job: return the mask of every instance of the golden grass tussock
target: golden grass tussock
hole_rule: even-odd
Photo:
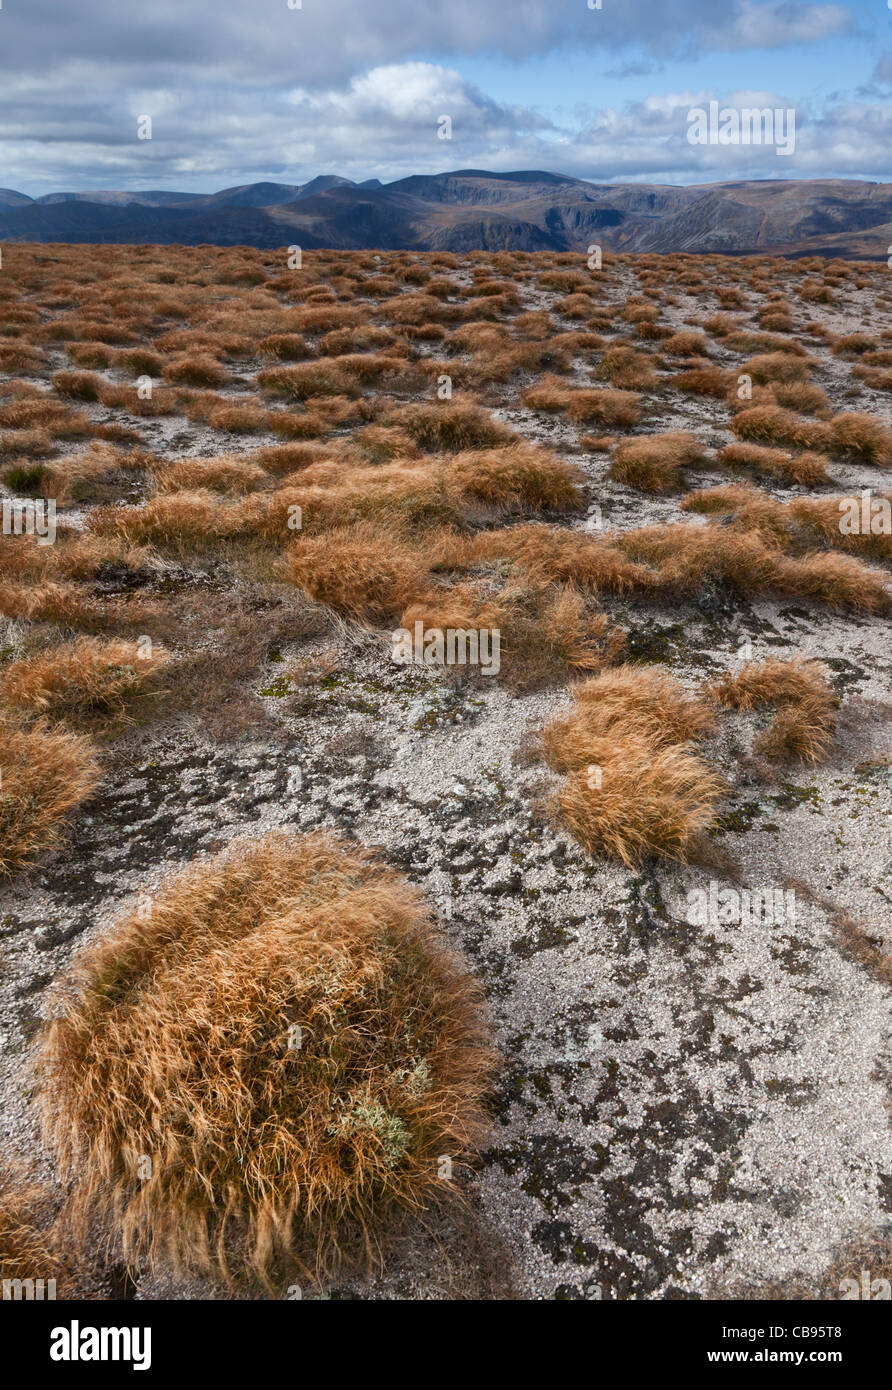
[[[650,570],[641,587],[645,592],[679,598],[699,592],[706,582],[718,583],[741,594],[754,595],[773,592],[787,596],[809,597],[834,608],[872,613],[887,612],[891,603],[887,577],[882,571],[871,569],[849,555],[815,551],[798,558],[784,554],[771,537],[746,529],[718,526],[692,526],[676,523],[650,526],[618,534],[611,543],[635,563]]]
[[[678,357],[703,356],[708,355],[708,341],[703,333],[687,330],[683,330],[672,334],[661,342],[661,351],[669,356]]]
[[[207,459],[187,459],[153,469],[150,475],[157,491],[161,493],[174,493],[206,489],[228,495],[239,496],[252,492],[265,483],[267,475],[262,467],[246,459],[211,458]]]
[[[566,586],[532,581],[527,574],[510,578],[498,593],[492,593],[490,584],[465,582],[446,590],[431,590],[402,613],[399,627],[411,633],[420,630],[425,637],[449,632],[479,634],[484,629],[489,635],[498,634],[498,664],[490,671],[518,693],[565,681],[570,674],[598,670],[614,659],[624,645],[624,637],[603,613],[590,613],[582,595]]]
[[[750,376],[753,381],[760,384],[773,383],[790,383],[807,381],[810,368],[813,364],[808,358],[781,351],[751,356],[740,368],[740,373]]]
[[[634,731],[618,742],[592,744],[592,766],[571,773],[556,796],[555,811],[558,820],[589,854],[605,854],[631,867],[654,855],[686,861],[700,836],[713,819],[716,803],[724,788],[720,777],[698,757],[680,746],[663,746]],[[599,770],[601,785],[597,787],[594,770]]]
[[[577,423],[597,422],[606,427],[616,428],[632,427],[637,423],[640,412],[640,397],[637,393],[609,388],[593,389],[568,387],[557,378],[545,375],[539,383],[523,392],[522,402],[533,410],[549,413],[564,412]]]
[[[553,802],[556,818],[590,854],[605,854],[632,867],[653,854],[685,860],[697,838],[710,823],[724,786],[721,776],[690,749],[690,740],[711,731],[714,721],[709,708],[666,673],[632,665],[609,669],[572,690],[575,705],[568,716],[554,721],[544,729],[543,742],[550,765],[568,775]]]
[[[47,1281],[54,1280],[53,1293],[59,1298],[71,1293],[66,1287],[67,1260],[56,1239],[53,1221],[55,1202],[50,1191],[18,1167],[5,1166],[0,1169],[0,1283],[19,1280],[43,1281],[44,1296],[48,1296]]]
[[[87,715],[95,712],[108,713],[121,712],[127,703],[151,689],[158,673],[168,661],[167,654],[155,646],[150,652],[138,642],[121,640],[106,641],[85,636],[6,664],[0,671],[0,702],[13,709],[39,715]]]
[[[162,373],[165,380],[174,384],[201,387],[216,387],[227,381],[229,375],[225,367],[213,357],[207,354],[197,353],[176,358],[165,366]]]
[[[0,714],[0,876],[7,876],[27,868],[44,851],[56,845],[61,837],[66,819],[89,797],[100,781],[100,768],[90,742],[85,738],[39,722],[26,728]]]
[[[294,401],[305,401],[313,397],[340,396],[359,396],[360,388],[357,377],[347,373],[333,358],[324,360],[301,363],[294,366],[269,369],[258,373],[257,383],[261,390],[269,394],[283,396]]]
[[[576,466],[561,460],[547,450],[533,445],[519,442],[505,447],[458,453],[450,463],[448,476],[450,485],[465,499],[471,498],[508,510],[567,510],[580,505],[579,485],[584,481],[584,475]]]
[[[772,721],[757,737],[755,747],[768,758],[781,761],[798,760],[814,764],[825,759],[835,730],[838,701],[829,683],[826,668],[817,662],[797,658],[790,660],[773,659],[748,663],[736,676],[729,675],[707,688],[707,693],[720,703],[741,710],[758,709],[765,706],[775,706],[776,713]]]
[[[596,379],[609,381],[615,387],[640,391],[654,389],[659,381],[654,367],[653,360],[648,354],[627,346],[615,346],[607,350],[592,374]]]
[[[892,431],[871,415],[861,412],[847,412],[832,417],[827,426],[833,451],[848,459],[887,468],[892,462]]]
[[[219,495],[204,489],[161,494],[138,507],[106,506],[94,508],[87,519],[88,533],[113,543],[144,544],[187,552],[193,548],[204,549],[215,540],[230,534],[234,524],[231,508],[221,504]]]
[[[774,404],[748,407],[733,416],[729,427],[742,439],[756,443],[785,445],[792,449],[820,450],[829,446],[832,437],[827,426],[822,423],[805,419],[794,413]]]
[[[120,628],[145,627],[146,623],[159,616],[158,606],[151,600],[139,597],[103,599],[80,585],[50,581],[41,583],[19,584],[0,580],[0,615],[35,622],[51,622],[76,630],[99,631]]]
[[[757,475],[808,486],[824,484],[828,481],[827,468],[829,461],[826,455],[808,451],[796,454],[770,447],[744,442],[725,446],[718,454],[718,463],[734,472],[747,471]]]
[[[156,1259],[235,1283],[277,1284],[295,1268],[317,1274],[350,1257],[374,1264],[383,1238],[403,1213],[428,1210],[456,1193],[440,1176],[444,1153],[459,1167],[486,1130],[481,1105],[494,1065],[477,986],[441,945],[422,899],[400,875],[362,850],[330,836],[275,832],[183,869],[153,894],[152,914],[127,914],[78,960],[55,1000],[56,1015],[43,1040],[39,1068],[48,1137],[73,1184],[71,1213],[84,1231],[97,1215],[111,1226],[113,1243],[131,1263]],[[148,1178],[139,1164],[144,1154],[152,1159]]]
[[[829,418],[831,411],[829,398],[823,389],[811,383],[795,381],[791,382],[774,382],[763,388],[758,388],[753,394],[753,404],[772,403],[799,414],[816,415],[823,420]],[[731,403],[736,408],[737,402]]]
[[[93,440],[83,453],[55,459],[36,465],[18,465],[4,472],[4,481],[12,489],[27,493],[38,494],[61,505],[94,500],[119,480],[122,473],[142,472],[148,459],[135,452],[125,455],[104,442]]]
[[[687,742],[712,732],[716,719],[708,703],[698,696],[691,696],[679,681],[661,668],[626,664],[606,670],[596,677],[573,687],[574,708],[569,716],[552,721],[544,730],[543,743],[550,763],[558,771],[567,772],[588,764],[591,741],[614,735],[621,737],[632,727],[639,729],[655,742],[669,744]]]
[[[536,523],[530,523],[505,529],[481,532],[464,544],[456,559],[458,563],[472,564],[477,561],[505,559],[517,566],[535,583],[568,584],[594,596],[600,593],[623,594],[639,591],[648,585],[649,571],[587,533]]]
[[[794,498],[787,505],[788,512],[798,525],[833,548],[855,551],[881,561],[892,562],[892,493],[874,495],[868,490],[866,495],[855,495],[814,498]]]
[[[674,375],[669,381],[670,386],[687,394],[708,396],[724,400],[730,391],[736,390],[736,377],[732,373],[713,365],[692,365],[688,362],[683,370]]]
[[[292,544],[287,561],[289,577],[310,597],[346,617],[377,624],[394,620],[420,591],[427,577],[428,567],[419,550],[391,529],[383,529],[367,522],[350,526],[336,527],[320,536],[301,536]]]
[[[418,448],[426,452],[458,452],[474,449],[486,449],[509,443],[516,439],[514,432],[484,409],[474,403],[451,400],[431,404],[415,403],[397,408],[386,422],[405,430]]]
[[[683,481],[682,470],[704,460],[705,449],[689,431],[669,431],[651,435],[637,436],[621,441],[614,451],[612,464],[608,476],[640,491],[655,494],[668,492],[677,489]]]

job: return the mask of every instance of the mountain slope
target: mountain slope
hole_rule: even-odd
[[[333,175],[319,176],[306,185],[254,183],[206,195],[164,191],[55,193],[33,200],[13,190],[0,190],[0,238],[4,241],[252,245],[267,248],[296,242],[308,248],[451,250],[491,249],[583,251],[594,242],[609,250],[652,252],[826,254],[886,259],[892,216],[892,185],[849,180],[770,180],[693,186],[598,184],[545,171],[496,172],[461,170],[434,175],[414,175],[383,186],[371,179],[360,185]]]

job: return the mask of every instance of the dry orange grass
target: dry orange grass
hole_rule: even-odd
[[[848,412],[834,416],[829,422],[827,428],[831,437],[833,451],[856,461],[884,467],[892,465],[892,432],[873,416],[858,412]]]
[[[344,396],[348,397],[359,395],[360,389],[357,379],[349,374],[332,359],[321,361],[304,362],[290,367],[275,368],[263,371],[256,378],[258,386],[265,392],[297,401],[305,401],[313,397]]]
[[[91,637],[80,637],[73,642],[61,644],[38,654],[9,663],[0,670],[0,701],[13,708],[31,713],[57,715],[120,712],[128,702],[145,692],[167,660],[167,655],[156,648],[151,654],[142,655],[138,643],[120,640],[106,641]]]
[[[683,480],[682,470],[704,460],[705,449],[689,431],[669,431],[657,434],[638,436],[622,441],[615,449],[609,476],[640,491],[655,494],[668,492],[678,488]]]
[[[291,578],[308,596],[347,617],[372,623],[386,622],[395,619],[420,590],[427,574],[427,565],[416,548],[394,532],[366,523],[345,527],[337,527],[320,536],[302,536],[295,541],[288,555],[288,571]]]
[[[544,583],[525,574],[510,579],[497,594],[489,583],[460,583],[449,589],[430,591],[401,614],[400,627],[414,633],[416,623],[422,623],[424,631],[498,631],[499,637],[500,678],[514,691],[525,692],[568,679],[569,674],[597,670],[614,659],[625,640],[604,614],[590,614],[581,594],[565,586]]]
[[[887,612],[891,601],[886,574],[862,564],[852,556],[818,552],[795,558],[784,554],[771,537],[721,526],[694,526],[671,524],[650,526],[618,534],[611,544],[642,569],[641,591],[681,598],[700,592],[706,582],[718,583],[741,594],[775,593],[814,599],[831,607],[871,613]]]
[[[461,451],[472,449],[485,449],[509,443],[516,438],[515,433],[476,404],[452,400],[432,404],[416,403],[396,409],[386,422],[405,430],[418,448],[426,452]]]
[[[804,419],[792,412],[775,405],[757,405],[742,410],[730,421],[730,428],[742,439],[756,443],[785,445],[795,449],[820,449],[828,447],[831,437],[825,424]]]
[[[679,357],[702,356],[708,355],[708,341],[703,333],[684,330],[672,334],[661,343],[661,351],[670,356]]]
[[[750,471],[758,475],[797,483],[807,486],[822,484],[828,481],[826,469],[829,461],[825,455],[807,451],[799,454],[788,453],[775,448],[743,442],[726,446],[718,455],[718,462],[733,471]]]
[[[65,1256],[58,1247],[53,1230],[54,1201],[48,1190],[22,1172],[10,1167],[0,1168],[0,1282],[20,1280],[44,1280],[44,1287],[48,1279],[56,1280],[56,1295],[65,1297],[64,1277],[66,1270]]]
[[[658,379],[652,359],[648,354],[626,346],[615,346],[607,350],[592,374],[596,379],[609,381],[614,386],[622,389],[639,390],[652,390],[657,385]]]
[[[715,718],[708,704],[697,696],[690,696],[681,683],[660,668],[628,664],[615,667],[573,688],[574,707],[570,716],[552,721],[544,730],[543,743],[550,762],[558,771],[567,772],[587,764],[593,740],[614,736],[620,739],[633,727],[657,743],[684,743],[711,732],[715,724]]]
[[[685,860],[698,836],[712,820],[714,808],[724,788],[721,777],[687,747],[690,740],[710,731],[715,723],[709,708],[696,697],[689,697],[682,686],[665,672],[632,665],[607,670],[572,690],[575,704],[569,716],[553,721],[544,731],[543,742],[550,764],[568,775],[553,804],[557,818],[589,853],[604,853],[631,866],[654,854]]]
[[[517,567],[534,583],[569,584],[596,597],[600,593],[626,594],[646,587],[649,577],[647,569],[631,562],[618,551],[579,531],[531,523],[506,529],[481,532],[470,541],[453,550],[453,561],[459,565],[471,565],[481,560],[507,560]]]
[[[580,504],[579,485],[585,480],[582,472],[573,465],[559,459],[547,450],[524,442],[519,442],[505,447],[458,453],[449,466],[448,481],[463,499],[474,499],[505,510],[522,511],[550,509],[567,510]]]
[[[399,1216],[450,1199],[455,1189],[439,1178],[442,1154],[461,1165],[485,1129],[480,1101],[494,1067],[476,986],[439,943],[422,899],[397,872],[333,836],[274,833],[177,873],[154,898],[152,916],[127,915],[76,963],[43,1044],[40,1067],[47,1133],[73,1182],[72,1213],[84,1233],[97,1214],[110,1225],[112,1241],[130,1262],[159,1259],[229,1280],[277,1284],[294,1266],[315,1273],[331,1269],[344,1253],[376,1261],[382,1235]],[[143,1155],[153,1160],[149,1178],[139,1172]]]
[[[740,373],[748,375],[758,384],[806,382],[808,378],[809,369],[813,364],[807,358],[785,352],[776,351],[751,357],[740,367]]]
[[[863,503],[860,495],[819,498],[795,498],[788,505],[789,513],[799,525],[818,537],[831,547],[852,550],[882,561],[892,561],[892,531],[883,528],[881,514],[869,514],[867,519],[871,524],[871,530],[866,529],[862,512]],[[853,514],[858,518],[859,528],[842,530],[843,518]],[[892,495],[888,494],[871,499],[872,504],[884,502],[892,509]]]
[[[9,875],[27,867],[44,851],[59,842],[65,820],[92,792],[98,784],[101,773],[90,743],[84,738],[40,724],[25,729],[0,715],[0,875]]]
[[[554,800],[557,819],[590,854],[605,854],[631,867],[654,855],[686,861],[700,836],[713,819],[715,806],[724,788],[720,777],[700,759],[682,747],[661,745],[634,730],[616,741],[592,743],[590,768],[572,772]],[[592,768],[600,771],[601,786],[594,784]]]
[[[153,469],[151,476],[158,493],[173,493],[206,489],[230,495],[238,496],[252,492],[265,483],[266,475],[263,468],[252,462],[241,459],[214,458],[210,459],[188,459]]]
[[[236,525],[231,508],[222,504],[219,495],[207,490],[162,494],[139,507],[107,506],[93,508],[87,520],[88,530],[94,538],[100,538],[112,544],[147,544],[184,553],[209,547],[216,540],[228,536]]]
[[[692,366],[689,361],[683,370],[671,378],[669,385],[687,394],[702,395],[724,399],[732,389],[736,390],[736,378],[732,373],[713,365]]]
[[[574,421],[584,423],[597,422],[607,427],[633,427],[637,422],[640,410],[640,398],[637,393],[606,388],[600,390],[568,387],[557,378],[546,376],[535,386],[524,392],[522,399],[524,404],[535,410],[547,412],[564,412]]]
[[[138,597],[105,599],[90,593],[84,586],[50,581],[43,583],[18,584],[0,580],[0,615],[36,622],[51,622],[75,630],[100,631],[112,629],[131,629],[137,625],[144,630],[146,623],[159,617],[159,609],[152,601]]]
[[[826,668],[816,662],[795,658],[788,661],[773,659],[747,664],[737,676],[726,676],[706,691],[722,704],[744,710],[773,705],[778,710],[771,723],[757,738],[755,747],[767,757],[778,760],[798,760],[816,764],[825,758],[835,730],[837,700],[828,682]]]
[[[100,441],[92,440],[84,453],[51,460],[31,468],[19,466],[5,471],[4,480],[10,488],[39,495],[61,504],[94,500],[108,486],[114,487],[116,480],[122,472],[140,471],[145,466],[146,458],[136,453],[124,454]]]

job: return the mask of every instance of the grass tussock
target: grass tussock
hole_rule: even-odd
[[[183,870],[155,894],[151,916],[127,915],[78,960],[43,1043],[40,1066],[48,1135],[74,1184],[71,1211],[83,1232],[96,1215],[113,1225],[115,1243],[130,1262],[160,1259],[232,1282],[277,1283],[290,1269],[329,1270],[346,1254],[375,1263],[383,1235],[400,1215],[448,1200],[455,1188],[439,1178],[441,1155],[463,1162],[485,1128],[480,1105],[493,1065],[476,986],[439,944],[422,900],[398,873],[335,837],[275,833]],[[140,1172],[141,1156],[151,1157],[151,1176]]]
[[[848,459],[887,468],[892,462],[892,431],[871,415],[861,412],[846,412],[833,417],[828,424],[833,450]]]
[[[720,703],[736,709],[747,710],[773,706],[776,712],[770,724],[758,736],[755,743],[756,750],[772,760],[817,763],[826,757],[835,729],[838,702],[828,681],[826,669],[819,663],[795,658],[788,661],[773,659],[747,664],[737,676],[728,676],[709,687],[708,692]]]
[[[55,1202],[48,1189],[15,1168],[8,1166],[0,1168],[0,1281],[33,1280],[55,1280],[56,1296],[66,1297],[67,1259],[56,1242],[53,1222]]]
[[[351,526],[336,527],[321,536],[303,536],[296,540],[288,555],[288,575],[309,597],[331,608],[345,617],[377,624],[395,620],[420,591],[427,574],[427,565],[416,547],[394,533],[369,523],[362,523]]]
[[[417,403],[399,408],[388,422],[404,430],[418,448],[426,452],[458,452],[467,450],[492,448],[510,443],[515,437],[512,431],[479,406],[452,400],[434,404]]]
[[[596,422],[608,428],[620,428],[633,427],[638,421],[640,410],[640,397],[636,392],[608,389],[569,388],[554,377],[544,377],[540,383],[524,392],[522,401],[533,410],[549,413],[566,413],[570,419],[578,423]]]
[[[648,354],[626,346],[617,346],[608,349],[592,374],[596,379],[608,381],[615,387],[637,391],[653,390],[659,381],[652,360]]]
[[[7,876],[27,868],[41,853],[57,844],[61,837],[66,819],[88,798],[100,781],[100,769],[89,741],[82,737],[38,723],[26,728],[0,715],[0,876]]]
[[[150,689],[157,674],[167,661],[167,654],[157,649],[144,653],[138,642],[119,640],[106,641],[85,636],[5,665],[0,672],[0,702],[14,709],[38,715],[50,714],[55,716],[121,712],[128,702]]]
[[[690,696],[668,674],[633,665],[611,669],[573,689],[574,705],[569,716],[553,721],[544,731],[543,742],[550,765],[568,775],[553,804],[557,819],[589,853],[609,855],[632,867],[652,854],[685,860],[698,837],[711,821],[723,787],[722,778],[691,750],[689,741],[711,730],[714,720],[706,704]]]
[[[412,633],[420,622],[424,632],[477,632],[499,633],[499,676],[515,692],[525,692],[566,681],[569,675],[598,670],[615,659],[625,640],[604,614],[590,612],[583,596],[567,586],[537,582],[523,572],[511,577],[495,595],[487,583],[464,582],[448,590],[431,591],[403,612],[399,626]]]
[[[640,491],[655,494],[666,493],[677,489],[682,484],[684,468],[692,466],[704,459],[704,448],[689,431],[668,431],[663,433],[635,437],[622,441],[615,449],[609,476]]]
[[[240,496],[252,492],[264,484],[266,477],[264,469],[251,461],[240,459],[214,458],[210,459],[188,459],[157,468],[151,474],[156,490],[160,493],[174,493],[206,489],[234,496]]]
[[[778,449],[745,442],[725,446],[718,455],[719,464],[734,472],[751,472],[759,476],[797,483],[806,486],[819,485],[828,482],[827,469],[828,460],[826,456],[811,451],[795,454]]]
[[[730,422],[731,429],[743,440],[771,445],[783,445],[793,449],[807,450],[812,449],[820,450],[828,444],[829,438],[827,427],[821,423],[804,419],[793,412],[774,405],[760,405],[747,408],[737,413]]]
[[[548,451],[525,443],[517,443],[500,448],[458,453],[449,467],[449,479],[452,486],[457,488],[463,498],[470,498],[511,510],[567,510],[579,505],[579,485],[585,480],[582,472],[573,465],[559,459]]]

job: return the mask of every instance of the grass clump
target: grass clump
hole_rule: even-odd
[[[766,446],[743,442],[729,445],[722,449],[718,456],[719,463],[733,471],[751,471],[757,475],[808,486],[826,483],[828,479],[826,470],[828,461],[827,456],[809,451],[797,454]]]
[[[491,448],[510,443],[515,437],[511,430],[474,403],[445,402],[438,404],[411,404],[396,411],[388,422],[404,429],[418,448],[427,452],[460,451]]]
[[[640,399],[638,393],[610,388],[592,389],[567,387],[558,378],[547,376],[523,394],[523,403],[534,410],[545,412],[564,412],[573,420],[580,423],[596,422],[609,428],[632,427],[639,421]]]
[[[8,1280],[43,1280],[46,1297],[46,1280],[56,1280],[56,1293],[65,1296],[64,1279],[68,1271],[66,1258],[54,1237],[53,1217],[54,1201],[49,1190],[17,1168],[5,1167],[0,1170],[0,1284]]]
[[[678,488],[682,482],[682,470],[704,459],[704,448],[689,431],[668,431],[661,433],[636,437],[622,441],[615,450],[609,476],[640,491],[654,494],[665,493]]]
[[[8,876],[29,866],[38,855],[58,842],[65,820],[94,790],[100,779],[100,769],[90,743],[85,738],[40,724],[24,728],[0,715],[0,877]]]
[[[137,643],[122,640],[106,641],[91,637],[82,637],[8,664],[0,671],[0,701],[14,708],[36,714],[85,715],[96,712],[121,712],[127,702],[144,690],[167,660],[166,654],[156,649],[150,654],[142,654]]]
[[[773,720],[757,737],[755,744],[757,750],[772,760],[817,763],[825,758],[835,730],[837,700],[827,678],[826,669],[820,663],[794,658],[787,661],[772,659],[747,664],[737,676],[728,675],[708,688],[708,693],[721,704],[742,710],[773,706],[777,709]]]
[[[569,716],[552,722],[542,736],[549,763],[568,775],[553,804],[556,818],[588,852],[605,854],[631,867],[653,854],[685,861],[700,834],[712,820],[715,805],[724,788],[721,777],[690,749],[688,741],[711,730],[714,721],[708,708],[665,673],[628,665],[608,670],[572,690],[575,705]]]
[[[330,607],[344,616],[373,623],[382,623],[396,618],[418,592],[427,574],[427,566],[415,548],[391,531],[383,531],[368,522],[351,526],[336,527],[320,536],[302,536],[294,542],[288,557],[289,576],[309,597]]]
[[[232,1282],[252,1278],[271,1286],[295,1266],[317,1274],[347,1255],[375,1263],[383,1234],[398,1216],[448,1200],[455,1189],[438,1177],[442,1154],[461,1164],[484,1129],[480,1105],[493,1065],[476,986],[438,942],[425,904],[401,876],[364,851],[331,836],[274,833],[177,873],[156,895],[149,919],[134,910],[80,957],[62,992],[39,1058],[48,1135],[73,1182],[72,1219],[84,1232],[97,1214],[113,1227],[112,1241],[129,1261],[161,1259]],[[150,1177],[139,1170],[142,1155],[152,1158]]]

